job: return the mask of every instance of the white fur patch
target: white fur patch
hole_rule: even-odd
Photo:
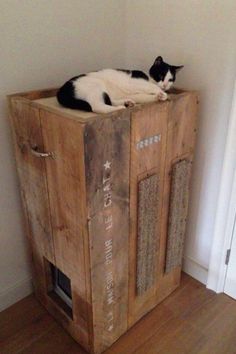
[[[171,73],[169,69],[164,79],[164,81],[160,81],[158,84],[161,89],[165,91],[169,89],[173,84],[174,83],[168,80],[173,79],[173,75]]]
[[[75,90],[75,97],[87,101],[91,106],[93,111],[99,113],[109,113],[116,109],[125,108],[125,103],[129,98],[131,96],[139,94],[155,95],[157,99],[161,92],[161,88],[153,80],[149,81],[139,78],[131,78],[131,75],[121,71],[112,69],[106,69],[95,72],[92,72],[74,81],[73,83]],[[115,101],[119,101],[119,105],[115,107],[110,106],[105,104],[103,96],[104,92],[108,94],[112,102]]]

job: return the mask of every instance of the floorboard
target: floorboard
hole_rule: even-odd
[[[114,344],[105,354],[187,354],[236,354],[236,301],[224,294],[217,294],[207,289],[200,283],[189,276],[183,273],[181,285],[177,290],[133,327]],[[84,350],[62,329],[37,301],[32,294],[4,311],[0,313],[0,354],[87,354]]]

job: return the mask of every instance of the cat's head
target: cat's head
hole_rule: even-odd
[[[176,73],[181,69],[184,67],[182,66],[176,66],[168,64],[164,62],[162,57],[158,56],[154,62],[152,66],[149,71],[150,76],[155,80],[160,88],[165,91],[169,90],[175,81],[176,77]]]

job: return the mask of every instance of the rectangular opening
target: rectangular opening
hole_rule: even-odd
[[[73,318],[72,305],[72,299],[71,282],[69,278],[58,268],[51,263],[46,260],[47,277],[48,285],[48,294],[53,301],[70,317]]]
[[[53,292],[54,290],[56,294],[61,297],[62,300],[71,308],[72,308],[72,302],[71,287],[71,283],[69,278],[62,272],[56,267],[51,264],[52,273],[53,287]]]

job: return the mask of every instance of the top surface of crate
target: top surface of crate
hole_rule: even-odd
[[[60,114],[67,115],[67,114],[75,118],[76,119],[86,121],[97,116],[98,114],[92,112],[88,112],[84,111],[65,108],[59,104],[56,97],[52,97],[42,98],[34,100],[34,104],[35,103],[40,106],[40,107],[45,108]]]
[[[14,94],[8,96],[9,101],[16,100],[20,100],[22,103],[22,100],[27,104],[31,105],[40,109],[40,108],[49,111],[58,115],[62,115],[82,123],[86,123],[95,119],[102,116],[103,118],[112,117],[117,114],[117,111],[123,112],[123,110],[118,110],[112,113],[106,114],[99,114],[92,112],[88,112],[66,108],[60,105],[57,100],[56,95],[58,89],[47,89],[43,90],[40,90]],[[177,100],[182,96],[192,94],[197,92],[193,91],[184,90],[182,89],[172,88],[169,94],[169,100],[164,102],[159,102],[160,105],[166,105],[169,101],[173,101]],[[155,104],[156,103],[146,103],[142,104],[136,104],[135,107],[125,109],[135,111],[141,109],[143,106]]]

